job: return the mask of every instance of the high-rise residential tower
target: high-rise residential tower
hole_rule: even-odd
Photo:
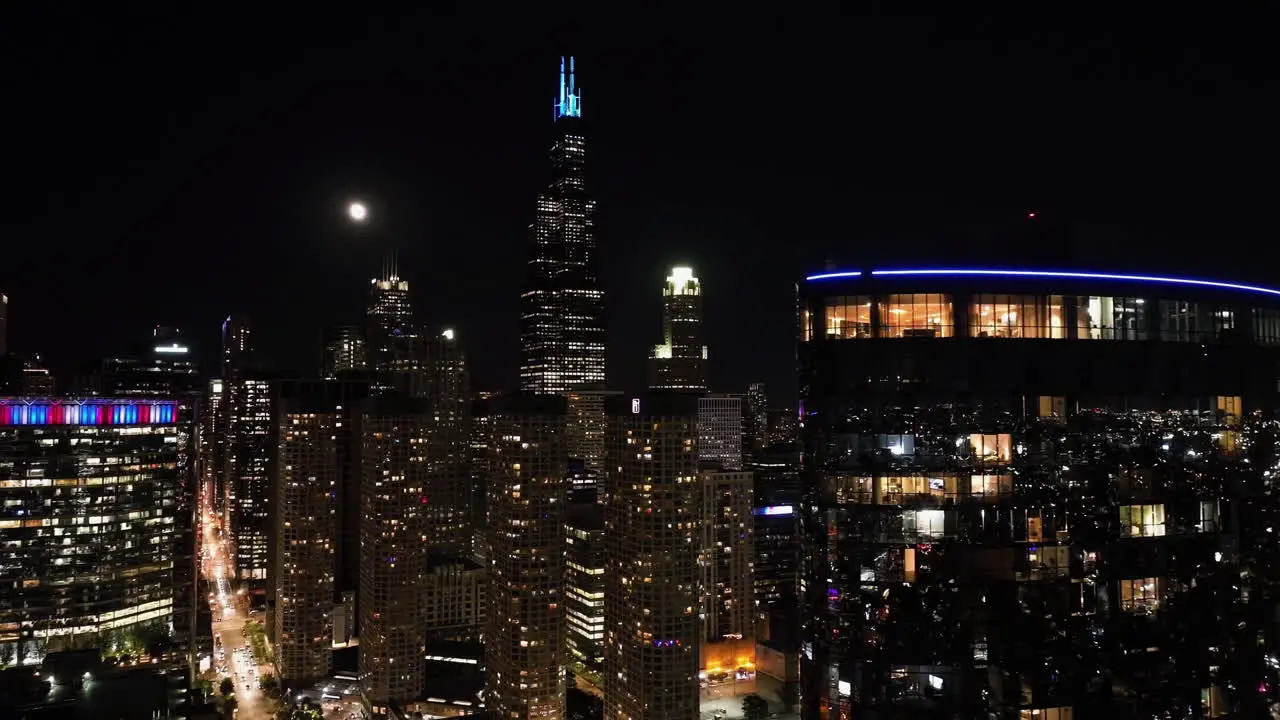
[[[273,518],[275,544],[269,576],[275,602],[271,604],[271,634],[275,645],[278,673],[292,687],[327,676],[332,667],[333,619],[339,517],[337,503],[343,472],[343,456],[340,437],[345,418],[341,408],[315,402],[312,396],[281,397],[278,406],[277,448],[273,476],[278,506]]]
[[[606,545],[604,635],[604,720],[645,720],[690,719],[699,717],[699,528],[700,506],[698,443],[698,395],[653,391],[640,397],[610,397],[605,408],[608,416],[604,538]]]
[[[585,190],[586,141],[581,125],[581,97],[576,85],[574,59],[561,59],[559,97],[554,106],[556,134],[550,153],[554,175],[550,184],[538,197],[536,214],[530,230],[533,247],[529,258],[527,284],[521,297],[521,345],[520,384],[523,391],[538,393],[560,393],[585,385],[602,385],[605,381],[605,342],[604,295],[598,281],[598,262],[594,226],[595,202]]]
[[[269,467],[271,491],[270,536],[268,541],[267,628],[276,650],[277,666],[283,681],[293,686],[326,673],[331,645],[345,646],[356,631],[356,598],[359,589],[363,415],[370,389],[367,380],[293,380],[272,382],[272,450]]]
[[[707,387],[707,348],[704,341],[702,295],[701,283],[689,267],[675,267],[667,278],[663,290],[663,343],[654,347],[649,366],[649,386],[654,389],[706,391]]]
[[[754,566],[753,473],[703,468],[699,478],[701,503],[699,557],[702,602],[701,615],[704,642],[715,642],[732,638],[753,638],[756,607],[754,592]]]
[[[567,441],[569,457],[581,461],[586,472],[599,474],[603,469],[604,458],[606,418],[604,406],[607,398],[620,394],[620,391],[605,389],[601,387],[583,387],[573,389],[567,394],[569,418],[567,430]]]
[[[362,415],[362,474],[360,486],[360,572],[358,602],[360,618],[359,684],[367,712],[375,718],[388,716],[391,707],[419,699],[424,681],[425,630],[421,591],[427,567],[423,544],[425,508],[432,500],[426,493],[429,469],[427,454],[434,417],[429,401],[387,395],[371,402]]]
[[[0,359],[8,354],[7,336],[8,304],[8,297],[4,293],[0,293]]]
[[[562,588],[564,580],[563,526],[567,455],[565,436],[567,409],[565,397],[522,394],[493,399],[489,410],[493,436],[490,452],[488,561],[490,573],[486,634],[487,707],[504,720],[557,720],[564,716],[564,656],[561,649],[564,615]]]

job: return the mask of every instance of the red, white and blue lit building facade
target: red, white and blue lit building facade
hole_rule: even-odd
[[[173,636],[175,606],[184,603],[189,588],[175,580],[175,563],[185,562],[186,520],[177,517],[184,510],[188,479],[182,460],[185,433],[180,431],[178,401],[147,399],[61,399],[0,397],[0,666],[38,663],[45,653],[68,648],[98,647],[111,654],[138,653],[150,640]]]
[[[57,425],[112,426],[173,424],[176,420],[177,402],[106,402],[91,400],[67,402],[63,401],[26,401],[15,403],[9,400],[0,399],[0,426],[40,426]]]
[[[833,272],[810,276],[798,285],[798,350],[803,452],[801,708],[805,719],[999,717],[1069,720],[1097,717],[1264,717],[1277,698],[1277,612],[1280,440],[1280,290],[1236,283],[1115,273],[946,268]]]

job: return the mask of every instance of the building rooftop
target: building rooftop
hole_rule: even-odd
[[[1256,293],[1280,297],[1280,289],[1244,284],[1212,280],[1137,274],[1021,269],[928,268],[924,269],[885,269],[866,271],[828,271],[808,276],[804,279],[808,282],[828,280],[853,279],[866,276],[875,277],[933,276],[954,277],[976,276],[981,277],[1061,279],[1128,282],[1186,286]]]

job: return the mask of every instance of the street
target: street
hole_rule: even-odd
[[[231,677],[235,684],[234,696],[237,704],[237,720],[271,720],[266,698],[260,687],[260,677],[272,671],[266,666],[259,667],[244,629],[248,616],[247,604],[242,601],[242,596],[232,588],[228,579],[227,550],[217,535],[215,518],[207,512],[202,515],[205,555],[202,563],[205,576],[209,578],[214,589],[210,597],[214,638],[214,664],[218,669],[218,677]],[[214,683],[214,691],[219,692],[218,683]]]

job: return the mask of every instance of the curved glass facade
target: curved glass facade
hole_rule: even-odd
[[[799,285],[799,368],[804,446],[802,712],[804,718],[1099,717],[1208,717],[1264,709],[1275,697],[1276,604],[1269,588],[1280,487],[1274,493],[1280,355],[1274,347],[1280,299],[1232,288],[1097,277],[864,275],[812,279]]]

